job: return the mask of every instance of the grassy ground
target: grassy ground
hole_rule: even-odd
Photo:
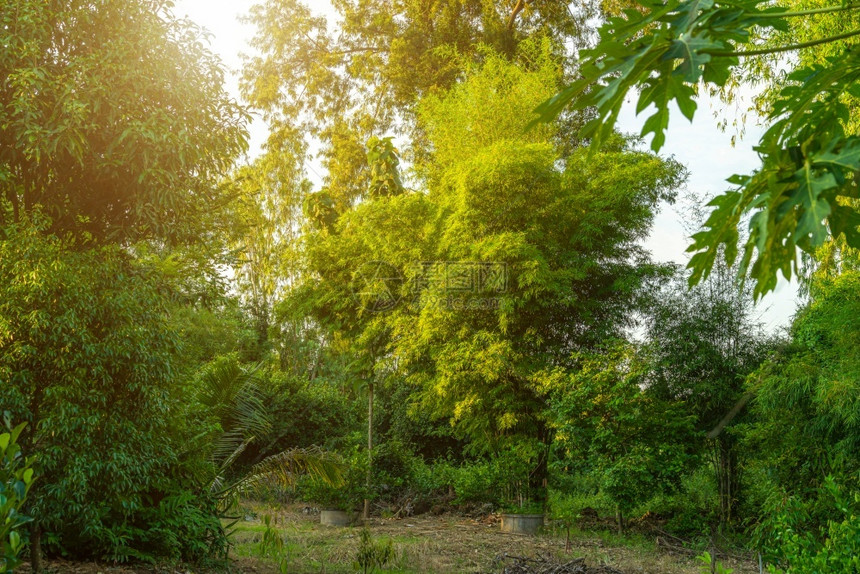
[[[391,540],[395,555],[386,568],[375,572],[488,574],[502,571],[497,560],[506,554],[533,557],[543,557],[566,561],[582,556],[590,566],[611,566],[627,574],[699,574],[702,565],[689,556],[680,556],[657,549],[653,538],[640,535],[619,536],[610,532],[572,532],[570,552],[565,550],[565,533],[550,531],[535,537],[501,533],[497,517],[492,516],[479,520],[449,515],[412,517],[401,519],[372,519],[368,526],[374,541],[384,543]],[[232,554],[239,570],[244,572],[337,573],[353,572],[362,528],[321,526],[317,513],[304,513],[301,506],[276,506],[247,503],[244,521],[237,524],[233,536],[234,548]],[[280,559],[262,556],[261,548],[266,528],[264,516],[270,516],[271,530],[276,532],[284,543]],[[726,561],[726,566],[734,568],[735,574],[746,574],[759,571],[753,565]]]

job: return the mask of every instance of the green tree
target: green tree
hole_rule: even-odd
[[[421,116],[437,155],[429,163],[429,196],[438,207],[434,219],[436,238],[430,265],[413,272],[421,291],[416,294],[417,318],[402,314],[394,349],[411,379],[422,390],[423,406],[437,417],[449,419],[461,436],[469,437],[478,451],[495,452],[511,449],[534,453],[530,491],[542,500],[550,433],[546,409],[546,378],[557,368],[575,368],[573,353],[595,347],[608,337],[622,337],[638,304],[639,287],[664,271],[650,261],[638,243],[647,233],[659,201],[671,200],[684,172],[677,164],[639,151],[619,138],[591,159],[582,149],[564,157],[553,144],[553,128],[524,134],[528,108],[554,92],[558,76],[547,73],[552,56],[534,45],[522,47],[543,58],[524,70],[502,55],[486,54],[486,64],[444,95],[427,99]],[[457,156],[459,144],[467,151]]]
[[[398,178],[396,151],[389,139],[371,139],[368,144],[374,175],[367,199],[329,222],[311,216],[308,232],[303,239],[304,281],[295,288],[291,296],[292,305],[313,317],[326,333],[330,348],[349,358],[348,372],[367,393],[368,405],[367,427],[368,457],[373,453],[373,410],[375,385],[382,379],[391,335],[391,323],[383,312],[391,310],[403,294],[404,286],[400,270],[405,268],[413,261],[426,259],[422,255],[427,244],[423,222],[427,221],[430,206],[422,194],[405,192]],[[368,482],[371,478],[372,465],[368,464]]]
[[[36,519],[31,540],[35,570],[39,568],[40,531],[47,532],[51,550],[61,549],[78,556],[105,556],[121,560],[156,553],[194,558],[218,549],[225,539],[216,518],[205,509],[205,498],[192,498],[196,485],[182,478],[183,433],[193,436],[199,430],[183,423],[182,392],[174,366],[178,340],[169,323],[160,275],[153,267],[141,264],[117,247],[97,247],[44,234],[46,225],[23,224],[6,226],[0,245],[0,375],[4,391],[0,397],[0,411],[9,411],[15,419],[29,422],[20,444],[27,453],[38,457],[39,484],[29,494],[27,512]],[[158,526],[181,507],[195,513],[209,541],[193,535],[179,536]],[[161,506],[159,501],[184,489],[192,497],[176,507]]]
[[[855,175],[860,167],[860,146],[855,123],[850,121],[859,92],[860,47],[836,43],[860,34],[857,27],[841,33],[814,25],[808,30],[822,35],[800,43],[758,45],[758,37],[794,39],[805,22],[822,14],[855,17],[857,6],[846,4],[790,10],[764,2],[674,0],[668,3],[646,0],[639,9],[627,9],[622,17],[611,18],[600,28],[600,43],[582,53],[581,78],[536,109],[542,121],[552,118],[569,105],[574,109],[596,108],[598,117],[584,127],[582,136],[592,138],[596,150],[611,133],[621,107],[630,89],[640,88],[636,112],[656,107],[643,126],[643,135],[653,133],[652,149],[661,149],[669,119],[669,103],[675,101],[684,116],[691,120],[698,106],[694,98],[697,86],[720,88],[727,84],[740,59],[782,54],[816,46],[833,45],[833,54],[799,58],[777,93],[768,98],[766,122],[769,127],[756,148],[762,160],[761,168],[749,175],[733,175],[728,181],[735,187],[711,201],[713,209],[702,230],[693,236],[690,280],[692,284],[707,276],[722,251],[729,266],[739,260],[738,275],[754,277],[757,297],[776,287],[778,271],[788,278],[799,271],[798,248],[811,255],[831,237],[855,249],[860,246],[860,213],[856,210],[857,184]],[[739,228],[749,217],[749,232],[738,260]]]
[[[648,367],[643,382],[655,396],[667,401],[682,401],[695,419],[696,430],[708,434],[708,444],[720,498],[719,516],[722,523],[737,522],[736,511],[740,500],[744,454],[738,443],[738,437],[731,426],[745,419],[735,417],[750,398],[746,393],[745,381],[747,376],[759,367],[773,347],[773,342],[757,323],[751,290],[740,285],[730,269],[720,264],[707,280],[690,289],[681,279],[664,290],[656,299],[647,324],[647,345]]]
[[[482,59],[480,45],[511,56],[523,40],[532,37],[551,37],[558,48],[571,38],[582,39],[587,35],[585,21],[597,9],[591,1],[572,6],[553,2],[458,0],[450,2],[426,2],[418,0],[338,0],[332,3],[334,17],[329,20],[298,0],[266,0],[252,8],[248,21],[258,29],[251,46],[258,51],[246,60],[241,87],[247,101],[262,111],[271,129],[266,151],[286,161],[303,161],[318,140],[328,193],[338,211],[346,211],[354,200],[367,194],[370,176],[365,154],[365,141],[385,133],[402,132],[414,146],[403,147],[406,158],[423,153],[424,141],[415,121],[416,106],[421,97],[449,88],[459,80],[466,67]],[[560,60],[564,60],[563,49],[557,49]]]
[[[242,305],[252,319],[261,354],[269,345],[269,331],[275,326],[274,309],[286,286],[297,279],[295,264],[296,257],[295,246],[301,223],[301,199],[309,189],[308,182],[301,179],[300,174],[290,168],[290,161],[271,165],[276,156],[266,155],[239,169],[231,182],[237,193],[235,201],[231,203],[227,216],[233,225],[230,231],[230,248],[235,257],[234,263],[235,281]]]
[[[227,95],[223,83],[224,70],[215,56],[205,48],[201,30],[188,21],[171,16],[169,3],[156,0],[109,1],[105,2],[16,0],[0,6],[0,78],[0,138],[5,143],[0,153],[0,223],[22,220],[40,208],[52,218],[52,230],[84,232],[101,239],[122,240],[157,237],[181,240],[198,239],[211,222],[213,209],[226,201],[219,181],[246,146],[245,111]]]
[[[828,537],[828,522],[834,522],[835,533],[844,520],[846,528],[857,528],[846,510],[857,507],[850,494],[857,492],[860,467],[856,454],[860,448],[860,403],[858,389],[860,378],[859,329],[857,319],[860,308],[860,273],[846,270],[839,276],[816,279],[813,284],[811,301],[799,311],[791,327],[790,340],[748,380],[749,389],[757,396],[752,404],[757,419],[744,432],[745,444],[757,454],[755,461],[760,494],[756,510],[760,517],[760,545],[774,557],[787,557],[781,544],[790,542],[784,531],[788,529],[801,537],[793,542],[809,556],[814,555]],[[852,548],[848,539],[839,544]]]
[[[631,510],[659,493],[674,493],[680,488],[682,478],[699,460],[695,420],[684,401],[662,399],[643,385],[648,368],[647,362],[631,344],[618,342],[579,357],[579,368],[571,374],[556,374],[549,401],[555,438],[556,465],[563,471],[572,467],[596,476],[600,489],[616,504],[619,528],[624,529],[625,518]]]

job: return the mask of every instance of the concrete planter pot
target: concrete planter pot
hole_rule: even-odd
[[[511,533],[529,535],[535,535],[544,525],[545,516],[542,514],[503,514],[501,518],[501,531]]]
[[[352,522],[350,514],[348,512],[340,510],[322,510],[320,513],[320,522],[322,525],[335,526],[349,526]]]

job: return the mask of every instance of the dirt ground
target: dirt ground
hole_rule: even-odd
[[[695,560],[693,555],[667,551],[656,544],[654,536],[638,535],[623,537],[610,533],[572,532],[569,552],[566,548],[566,534],[560,527],[537,536],[501,533],[498,514],[474,518],[447,514],[440,516],[425,515],[405,518],[372,518],[368,525],[374,540],[392,539],[396,556],[394,563],[386,572],[414,572],[486,574],[503,572],[505,555],[552,560],[557,563],[566,563],[582,556],[590,567],[607,566],[628,574],[699,574],[703,564]],[[289,572],[351,572],[361,530],[356,527],[332,527],[320,525],[318,511],[298,506],[278,508],[250,505],[245,521],[239,525],[235,538],[237,545],[234,553],[239,567],[261,573],[276,572],[273,564],[253,556],[253,548],[262,536],[261,529],[255,529],[254,524],[268,514],[290,545]],[[752,563],[724,558],[722,562],[737,574],[757,574],[758,568]]]
[[[607,573],[618,571],[624,574],[700,574],[703,565],[689,553],[672,552],[655,543],[655,536],[639,535],[621,537],[609,532],[574,532],[570,541],[570,551],[566,550],[566,533],[561,529],[550,530],[538,536],[515,535],[501,532],[497,515],[475,518],[450,515],[437,516],[426,515],[399,519],[389,518],[373,518],[368,525],[374,541],[392,541],[396,558],[382,572],[487,574],[502,573],[511,555],[565,564],[581,557],[594,573],[604,566]],[[360,527],[333,527],[320,525],[318,511],[300,506],[276,507],[250,504],[245,509],[245,520],[236,525],[229,567],[206,570],[183,566],[126,566],[53,560],[46,564],[46,573],[95,574],[188,574],[217,571],[244,574],[272,574],[282,571],[299,574],[352,572],[360,533]],[[285,542],[285,558],[280,565],[273,559],[260,556],[260,542],[266,527],[262,520],[267,514]],[[754,563],[722,558],[723,565],[734,569],[734,574],[752,574],[759,571]]]

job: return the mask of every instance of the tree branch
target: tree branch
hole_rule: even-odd
[[[707,435],[707,439],[715,439],[722,431],[740,412],[754,396],[754,394],[750,392],[746,392],[738,401],[734,406],[716,426]]]
[[[720,51],[706,52],[713,56],[724,57],[747,56],[754,56],[771,54],[802,49],[849,38],[860,35],[860,29],[856,29],[842,34],[797,44],[764,49],[743,51]]]
[[[508,20],[507,25],[507,29],[512,32],[516,18],[523,9],[534,0],[518,0]]]
[[[766,19],[777,18],[798,17],[836,12],[860,9],[860,4],[849,4],[847,5],[827,7],[807,10],[779,12],[773,12],[761,14],[757,14],[756,17]]]

